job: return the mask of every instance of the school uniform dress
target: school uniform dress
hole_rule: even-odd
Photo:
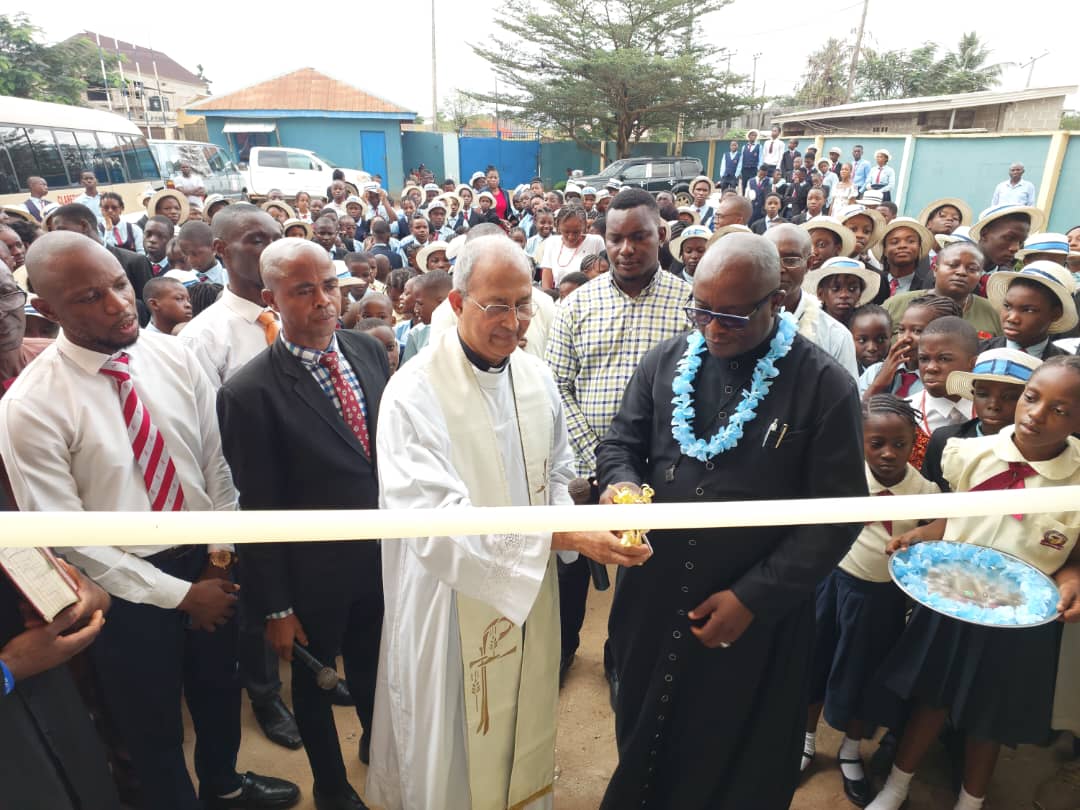
[[[619,762],[601,806],[606,810],[632,807],[725,810],[788,807],[798,782],[813,645],[813,592],[849,549],[859,529],[846,523],[802,526],[655,531],[649,537],[655,552],[648,565],[620,570],[609,625],[609,640],[620,683],[615,709]],[[622,481],[647,482],[656,490],[655,502],[711,502],[720,512],[726,500],[857,496],[867,494],[858,399],[852,377],[819,348],[796,334],[789,354],[775,364],[780,373],[736,447],[704,463],[683,455],[672,437],[672,384],[687,342],[683,336],[665,340],[646,353],[626,388],[621,407],[596,453],[600,487]],[[734,411],[774,333],[748,353],[720,361],[706,352],[694,383],[696,436],[711,436]],[[688,612],[712,594],[730,589],[755,616],[745,633],[728,648],[707,649],[691,634]]]
[[[866,716],[867,688],[904,629],[906,596],[891,581],[885,549],[891,538],[914,529],[919,522],[915,520],[867,522],[846,556],[817,590],[815,651],[811,687],[811,703],[823,702],[825,719],[833,728],[845,730],[851,721]],[[870,496],[899,496],[937,493],[940,489],[908,464],[903,480],[889,488],[880,483],[867,465],[866,479]],[[866,735],[872,737],[874,729],[867,726]]]
[[[750,181],[756,177],[758,168],[761,161],[762,145],[760,141],[757,141],[753,144],[747,143],[742,146],[740,150],[741,174],[744,190]]]
[[[1050,729],[1061,627],[1057,622],[1030,629],[988,628],[952,619],[917,605],[901,638],[880,669],[878,677],[887,696],[948,708],[952,725],[966,734],[1008,745],[1046,743]],[[1007,484],[991,480],[1011,470],[1010,465],[1024,464],[1024,489],[1080,484],[1080,440],[1070,437],[1065,451],[1048,461],[1026,461],[1012,440],[1014,428],[1009,426],[996,435],[949,442],[942,455],[942,473],[954,492],[1006,488]],[[952,518],[947,523],[943,539],[987,546],[1018,556],[1050,576],[1065,563],[1080,534],[1080,511],[1063,511],[1050,513]],[[886,710],[879,719],[890,720]]]

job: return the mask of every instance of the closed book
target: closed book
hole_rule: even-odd
[[[35,611],[47,622],[51,622],[57,614],[78,601],[78,585],[61,565],[48,548],[0,548],[0,567]]]

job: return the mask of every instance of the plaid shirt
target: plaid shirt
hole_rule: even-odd
[[[337,394],[334,389],[329,369],[320,364],[320,359],[326,352],[333,351],[338,353],[339,369],[344,379],[352,388],[366,420],[367,412],[363,391],[355,374],[344,355],[339,349],[336,334],[332,336],[330,344],[324,352],[296,345],[285,339],[282,332],[282,341],[287,350],[300,360],[301,364],[310,372],[323,391],[333,403],[339,416],[342,416],[342,407]]]
[[[689,325],[682,308],[688,303],[691,286],[675,275],[658,268],[652,282],[636,297],[627,296],[614,282],[612,274],[608,273],[573,292],[559,309],[547,342],[546,359],[557,383],[566,413],[571,443],[576,455],[578,475],[589,476],[595,472],[595,449],[617,413],[626,386],[644,353],[657,343],[686,331]]]

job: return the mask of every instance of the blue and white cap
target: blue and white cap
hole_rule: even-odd
[[[948,394],[969,399],[973,399],[973,385],[976,380],[999,382],[1010,384],[1025,385],[1042,361],[1038,357],[1018,350],[1006,348],[997,348],[980,353],[971,372],[956,371],[949,374],[946,384]]]
[[[997,311],[1001,309],[1008,289],[1014,280],[1023,279],[1043,285],[1056,297],[1062,308],[1062,315],[1050,324],[1049,333],[1056,334],[1071,331],[1080,321],[1073,295],[1076,290],[1076,283],[1072,275],[1065,267],[1051,260],[1041,260],[1032,262],[1017,271],[997,271],[990,274],[986,289],[988,299]]]
[[[807,272],[804,278],[802,288],[804,292],[816,296],[818,288],[826,278],[836,275],[852,275],[858,277],[863,283],[863,289],[857,306],[861,306],[872,301],[876,296],[880,287],[881,277],[877,272],[866,268],[862,261],[852,258],[839,256],[826,260],[818,269]]]
[[[1068,240],[1066,234],[1056,233],[1037,233],[1029,236],[1022,249],[1017,252],[1016,257],[1021,259],[1028,255],[1039,253],[1045,253],[1066,256],[1070,255]],[[1079,255],[1073,252],[1073,256]]]
[[[706,240],[706,245],[713,234],[709,228],[701,225],[689,225],[680,232],[679,236],[669,242],[669,249],[672,255],[680,259],[683,245],[687,240],[698,238]]]
[[[1030,224],[1030,232],[1039,231],[1046,224],[1046,214],[1040,209],[1032,206],[1014,205],[1000,205],[984,209],[980,214],[978,220],[970,227],[970,236],[972,240],[978,242],[982,231],[985,227],[1002,218],[1015,215],[1022,215],[1028,217]]]

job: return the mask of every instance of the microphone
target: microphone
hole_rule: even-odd
[[[295,640],[293,644],[294,655],[310,670],[314,673],[316,682],[320,689],[327,691],[334,690],[339,681],[339,677],[334,669],[321,663]]]
[[[592,481],[579,477],[570,481],[568,485],[568,491],[571,498],[576,505],[599,504],[599,494],[597,485]],[[610,586],[609,576],[605,566],[591,559],[586,558],[589,568],[594,588],[599,591],[607,590]]]

